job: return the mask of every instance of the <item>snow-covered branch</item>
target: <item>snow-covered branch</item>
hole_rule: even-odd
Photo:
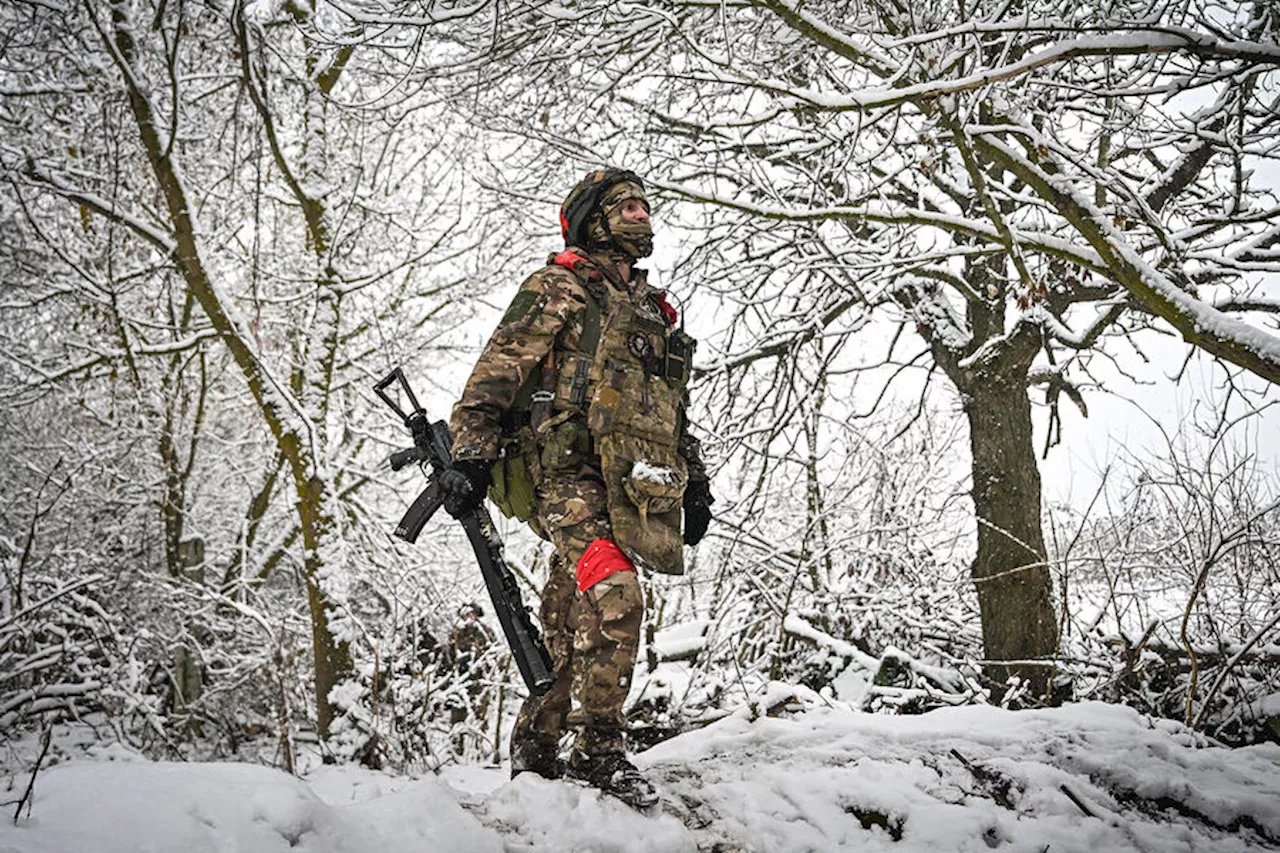
[[[1242,321],[1232,318],[1177,286],[1161,271],[1141,256],[1105,213],[1097,209],[1089,198],[1057,168],[1051,171],[1035,162],[1036,151],[1048,151],[1047,146],[1035,144],[1036,132],[1026,127],[1029,155],[1025,155],[991,136],[980,137],[977,143],[995,162],[1008,169],[1055,206],[1106,263],[1111,278],[1126,288],[1137,301],[1178,329],[1185,339],[1212,354],[1243,367],[1272,382],[1280,382],[1280,339]]]

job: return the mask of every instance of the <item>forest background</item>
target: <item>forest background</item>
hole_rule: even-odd
[[[630,706],[636,743],[649,744],[745,707],[764,715],[780,681],[893,714],[984,701],[1019,707],[1094,697],[1180,720],[1230,744],[1280,738],[1280,537],[1275,438],[1280,252],[1280,15],[1269,2],[972,2],[922,8],[890,1],[546,2],[19,0],[0,10],[0,741],[71,718],[156,757],[247,757],[294,770],[300,749],[405,771],[497,758],[523,688],[500,642],[458,647],[458,611],[483,592],[464,538],[443,520],[409,548],[388,533],[423,483],[384,464],[408,437],[372,394],[372,383],[403,365],[433,417],[444,417],[485,335],[520,281],[559,245],[554,210],[584,171],[608,162],[639,171],[652,187],[660,247],[653,266],[698,339],[693,418],[714,473],[716,520],[683,579],[646,578],[647,633]],[[516,525],[503,525],[510,560],[533,600],[546,573],[547,547]],[[1147,409],[1153,445],[1119,438]],[[1081,456],[1093,461],[1083,494],[1063,482]],[[1157,414],[1173,395],[1189,401],[1174,420]]]

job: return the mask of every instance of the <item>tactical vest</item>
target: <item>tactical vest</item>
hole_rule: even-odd
[[[513,410],[534,412],[529,428],[513,436],[497,466],[490,496],[506,514],[532,520],[534,487],[544,472],[573,468],[598,455],[606,485],[614,540],[636,564],[665,573],[682,574],[681,504],[688,468],[678,451],[683,395],[689,379],[694,342],[682,329],[673,328],[655,300],[610,288],[593,265],[570,251],[553,257],[553,263],[575,274],[588,295],[579,350],[552,352],[541,369],[528,378],[517,395]],[[553,388],[544,373],[555,356]]]

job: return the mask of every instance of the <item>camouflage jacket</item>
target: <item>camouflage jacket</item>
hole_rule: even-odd
[[[525,280],[484,348],[452,413],[453,453],[455,460],[493,460],[498,456],[503,429],[521,386],[543,363],[548,353],[555,351],[557,365],[564,365],[567,356],[581,353],[589,287],[573,271],[555,263],[556,254],[551,256],[546,265]],[[678,438],[680,454],[688,463],[691,480],[706,480],[698,443],[685,429],[682,415]],[[636,270],[630,286],[633,302],[649,301],[656,307],[660,292],[648,285],[643,270]],[[628,285],[603,275],[594,276],[590,285],[606,300]],[[591,270],[603,269],[609,261],[572,250],[588,259]]]

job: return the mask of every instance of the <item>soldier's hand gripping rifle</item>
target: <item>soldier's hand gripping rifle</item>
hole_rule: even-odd
[[[459,517],[477,558],[496,613],[523,679],[532,694],[543,695],[554,683],[553,662],[527,607],[524,603],[515,577],[504,559],[502,543],[483,504]],[[425,411],[418,402],[401,368],[397,368],[374,386],[375,392],[403,421],[413,434],[414,446],[392,454],[390,460],[393,471],[415,462],[427,462],[431,469],[427,486],[408,509],[394,532],[396,536],[410,543],[415,542],[424,526],[444,502],[437,478],[452,465],[451,455],[452,437],[444,421],[429,422]],[[407,414],[387,392],[387,388],[397,381],[412,409]]]

